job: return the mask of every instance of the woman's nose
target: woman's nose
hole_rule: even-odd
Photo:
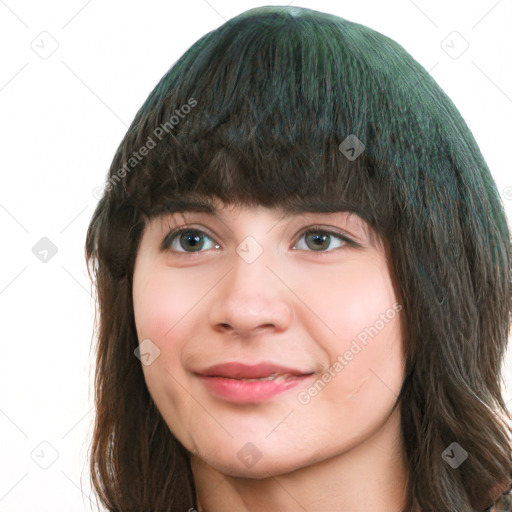
[[[213,293],[212,301],[213,305],[209,314],[210,325],[217,331],[245,337],[255,336],[267,331],[284,332],[293,321],[294,313],[292,302],[292,294],[279,274],[278,265],[268,259],[264,252],[255,259],[247,258],[242,252],[233,255],[230,272],[217,284]]]

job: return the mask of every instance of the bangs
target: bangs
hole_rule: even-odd
[[[179,166],[174,165],[172,174],[160,167],[162,180],[157,187],[152,182],[145,195],[138,195],[137,202],[141,207],[143,197],[149,197],[150,201],[144,213],[149,218],[166,213],[195,209],[212,212],[214,199],[218,199],[223,205],[258,206],[283,209],[286,213],[353,211],[373,225],[379,217],[376,207],[374,187],[370,178],[370,167],[365,166],[362,159],[358,162],[349,162],[339,150],[337,144],[315,153],[302,154],[303,150],[291,149],[288,153],[278,152],[270,153],[242,154],[241,148],[231,146],[230,151],[223,147],[222,133],[216,132],[218,146],[209,152],[205,148],[193,164],[188,159]],[[181,153],[180,158],[191,157],[190,153]],[[179,174],[176,169],[183,169]]]
[[[191,202],[204,203],[205,199],[216,197],[226,204],[255,205],[301,211],[354,211],[377,229],[390,214],[392,193],[381,182],[386,170],[382,168],[383,155],[379,153],[377,139],[392,110],[385,107],[386,95],[377,91],[382,88],[370,71],[361,71],[357,53],[347,45],[343,31],[351,33],[350,22],[318,13],[293,16],[286,12],[263,13],[242,15],[203,37],[176,63],[155,88],[137,114],[113,163],[111,175],[124,168],[122,183],[113,185],[109,198],[118,202],[127,202],[147,218],[186,207]],[[134,152],[144,147],[145,156],[135,161]],[[366,31],[356,36],[365,44]]]

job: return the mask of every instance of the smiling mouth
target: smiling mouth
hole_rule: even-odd
[[[315,373],[297,374],[299,375],[288,373],[271,373],[273,374],[257,377],[250,377],[218,375],[196,375],[204,385],[207,390],[212,396],[225,402],[243,404],[267,402],[293,388],[301,384],[304,385]]]
[[[295,368],[287,367],[267,362],[262,362],[254,364],[232,361],[213,365],[197,372],[200,375],[212,377],[220,377],[238,379],[273,379],[282,375],[299,376],[314,373],[310,371],[303,371]]]

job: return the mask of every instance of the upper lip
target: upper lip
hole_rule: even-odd
[[[215,377],[238,378],[264,378],[273,375],[280,375],[284,374],[297,376],[308,375],[315,372],[308,371],[304,371],[294,368],[286,367],[267,362],[263,362],[251,365],[238,362],[228,362],[217,364],[195,372],[202,376]]]

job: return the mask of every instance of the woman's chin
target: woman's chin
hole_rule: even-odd
[[[264,479],[290,473],[305,466],[306,462],[294,461],[286,461],[275,459],[265,460],[261,459],[253,465],[247,465],[236,458],[227,460],[213,460],[209,461],[209,465],[224,475],[236,478],[259,479]]]
[[[262,479],[290,473],[311,465],[323,458],[317,451],[316,457],[314,453],[299,453],[278,447],[273,448],[265,447],[262,451],[254,443],[248,442],[239,449],[232,446],[227,446],[222,449],[201,450],[196,456],[204,463],[223,475],[240,478]]]

